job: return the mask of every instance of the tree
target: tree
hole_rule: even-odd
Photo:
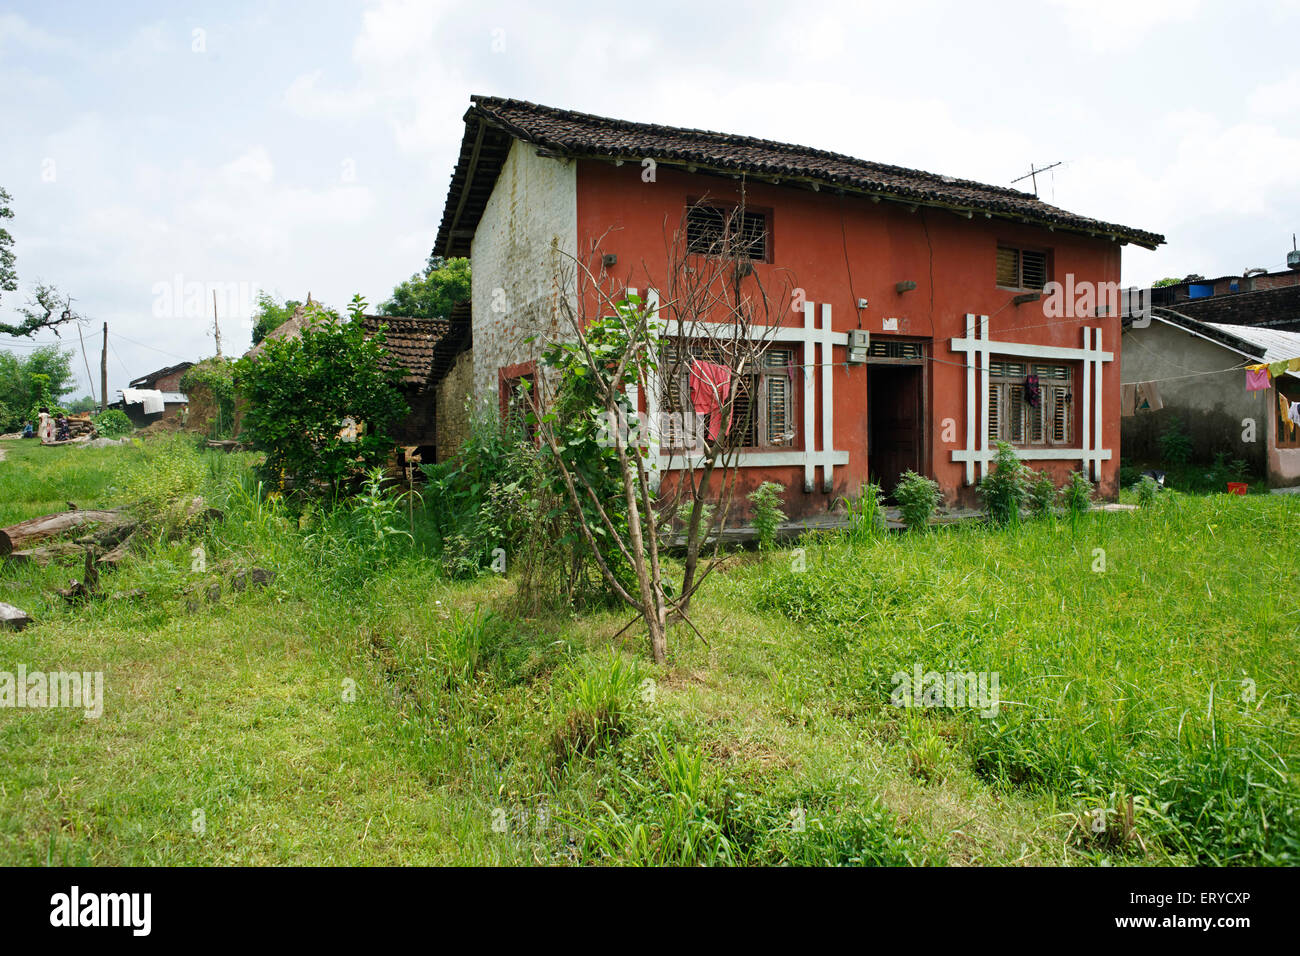
[[[384,367],[382,333],[367,337],[360,319],[366,303],[355,296],[349,321],[322,307],[312,306],[301,335],[268,340],[261,355],[241,359],[235,366],[235,383],[246,405],[244,425],[256,448],[267,454],[263,472],[275,482],[291,477],[303,491],[324,486],[335,493],[367,469],[383,462],[392,449],[391,427],[409,411],[399,388],[402,372]]]
[[[257,296],[257,305],[252,333],[252,344],[256,345],[263,341],[268,335],[291,318],[302,303],[296,300],[287,300],[283,304],[277,303],[273,296],[261,289]]]
[[[447,318],[455,302],[470,298],[471,281],[469,260],[465,258],[442,259],[435,256],[423,276],[418,273],[398,285],[389,299],[380,305],[379,311],[381,315]]]
[[[24,320],[18,324],[0,323],[0,334],[21,337],[26,337],[47,328],[57,330],[58,326],[82,319],[71,308],[71,299],[63,295],[53,286],[38,282],[26,306],[18,310]],[[13,250],[13,236],[0,225],[0,293],[17,291],[18,285],[16,266],[16,256]],[[14,214],[9,204],[12,200],[8,192],[0,187],[0,220],[13,218]]]
[[[0,224],[0,292],[12,292],[17,290],[16,258],[13,248],[13,236]],[[9,204],[12,200],[10,194],[0,187],[0,220],[12,219],[14,215]]]
[[[57,408],[62,397],[72,390],[75,383],[71,365],[72,353],[63,351],[55,345],[37,347],[28,355],[19,357],[9,352],[0,353],[0,403],[4,407],[0,414],[0,431],[11,431],[25,421],[33,419],[42,404]]]
[[[571,266],[557,267],[555,279],[563,328],[548,341],[542,357],[555,383],[540,375],[535,406],[539,435],[557,466],[572,516],[609,588],[646,623],[653,660],[665,660],[667,627],[677,619],[688,624],[691,596],[721,562],[720,543],[735,489],[739,452],[759,395],[746,384],[761,367],[781,317],[781,303],[799,302],[792,294],[768,295],[750,262],[743,203],[720,217],[707,255],[687,242],[686,216],[669,241],[666,274],[646,277],[660,295],[657,307],[629,294],[601,268],[602,253],[596,242],[587,261],[570,256]],[[628,394],[655,395],[652,383],[664,383],[664,400],[646,413],[659,418],[658,446]],[[712,408],[700,417],[673,385],[689,378],[712,388]],[[676,588],[664,582],[663,541],[685,546],[680,583]],[[629,588],[617,571],[620,565],[630,568],[635,582]],[[658,471],[658,455],[667,455],[667,469]],[[619,492],[612,497],[605,489],[611,480]]]

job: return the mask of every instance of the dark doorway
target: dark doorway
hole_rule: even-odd
[[[870,480],[880,485],[886,495],[891,496],[902,474],[908,470],[923,473],[922,365],[871,364],[868,371],[868,459]]]

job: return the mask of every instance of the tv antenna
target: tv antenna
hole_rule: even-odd
[[[1036,175],[1062,165],[1063,161],[1059,161],[1037,169],[1031,162],[1031,167],[1029,172],[1013,180],[1012,184],[1019,182],[1027,178],[1032,180],[1034,197],[1038,198],[1038,193],[1036,181]]]

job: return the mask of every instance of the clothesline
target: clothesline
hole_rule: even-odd
[[[801,370],[811,368],[844,368],[847,375],[847,369],[864,363],[836,362],[829,363],[814,362],[810,363],[790,363],[778,366],[762,366],[763,370],[769,372],[787,372],[797,369]],[[1214,375],[1243,370],[1245,366],[1238,364],[1226,368],[1144,380],[1144,382],[1165,382],[1207,375]],[[932,356],[921,356],[926,361],[953,366],[964,369],[973,368],[979,369],[976,365],[960,360],[947,360]],[[1141,384],[1137,382],[1126,382],[1120,384]]]

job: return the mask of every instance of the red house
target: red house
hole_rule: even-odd
[[[761,412],[740,456],[739,495],[768,479],[786,485],[786,510],[793,517],[822,513],[872,479],[889,491],[908,468],[937,479],[949,503],[971,504],[999,439],[1011,442],[1030,467],[1048,469],[1061,484],[1070,470],[1085,470],[1106,498],[1117,494],[1120,426],[1120,251],[1129,242],[1151,249],[1164,241],[1160,235],[1069,213],[1022,192],[771,141],[604,118],[512,100],[474,96],[434,253],[472,258],[472,319],[458,339],[473,346],[458,361],[472,364],[471,391],[479,401],[504,402],[517,379],[534,374],[541,341],[526,339],[555,326],[558,259],[599,248],[609,274],[652,300],[669,260],[664,234],[701,209],[724,212],[742,203],[756,278],[770,288],[793,284],[800,291],[772,337],[781,362],[803,369],[801,376],[757,375],[751,384]],[[656,395],[640,395],[641,408],[658,404]]]

